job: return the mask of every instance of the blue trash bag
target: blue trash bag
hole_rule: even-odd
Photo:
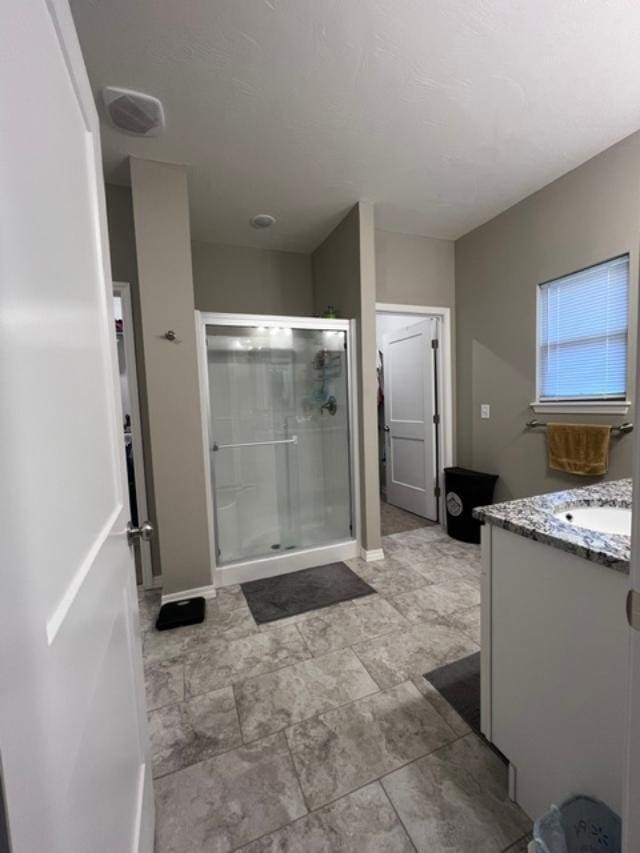
[[[544,815],[535,821],[533,832],[536,853],[621,853],[621,820],[609,807],[599,800],[585,796],[576,796],[567,800],[558,807],[554,806]]]

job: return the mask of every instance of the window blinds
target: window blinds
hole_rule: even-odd
[[[538,307],[538,392],[540,401],[569,400],[625,399],[626,394],[629,258],[625,255],[547,283],[540,285]]]

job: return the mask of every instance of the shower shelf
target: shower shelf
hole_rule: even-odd
[[[227,444],[220,444],[214,443],[212,447],[212,451],[215,452],[222,449],[247,447],[279,445],[286,444],[291,444],[298,445],[298,436],[296,435],[288,439],[251,442]]]

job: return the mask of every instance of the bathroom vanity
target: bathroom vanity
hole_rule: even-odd
[[[626,533],[631,507],[631,480],[622,480],[479,508],[474,513],[484,524],[482,532],[482,732],[509,759],[511,795],[533,819],[574,793],[584,793],[600,798],[619,814],[621,809],[628,642],[625,602],[628,586],[630,538]]]

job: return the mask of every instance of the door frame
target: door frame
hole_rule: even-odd
[[[214,588],[282,574],[359,556],[361,544],[360,489],[358,395],[356,360],[356,321],[345,319],[325,319],[313,317],[243,314],[239,313],[204,312],[196,310],[195,317],[200,391],[202,402],[202,420],[207,510],[209,534],[211,574]],[[258,325],[267,327],[288,326],[301,329],[332,329],[347,332],[347,377],[349,400],[349,449],[350,461],[352,538],[321,546],[311,546],[292,553],[255,558],[218,567],[216,553],[215,506],[211,478],[212,474],[209,383],[206,354],[207,350],[206,325],[235,326]]]
[[[113,281],[113,293],[121,298],[123,318],[123,341],[125,356],[125,363],[131,406],[131,432],[136,490],[136,498],[138,517],[140,523],[149,518],[145,473],[145,459],[137,368],[131,289],[130,282]],[[144,589],[149,590],[161,585],[161,578],[153,576],[151,542],[139,539],[142,581]]]
[[[452,466],[454,454],[453,433],[453,360],[451,323],[451,308],[444,307],[423,306],[376,302],[376,326],[378,315],[416,315],[416,322],[423,318],[434,317],[440,322],[440,341],[438,365],[438,394],[440,402],[439,447],[439,469],[438,474],[441,492],[439,503],[439,516],[441,525],[446,517],[444,479],[444,468]]]
[[[640,844],[640,814],[638,808],[638,799],[640,788],[640,632],[629,625],[629,651],[627,665],[627,698],[626,707],[624,763],[622,774],[622,827],[623,831],[622,846],[623,853],[633,853]],[[626,605],[634,611],[635,622],[638,618],[637,607],[637,596],[640,591],[640,513],[638,509],[638,490],[640,486],[640,442],[636,429],[632,436],[633,448],[632,464],[633,506],[628,591],[629,598]],[[638,394],[640,383],[640,347],[635,356],[635,387],[633,408],[636,426],[640,417],[640,401]]]

